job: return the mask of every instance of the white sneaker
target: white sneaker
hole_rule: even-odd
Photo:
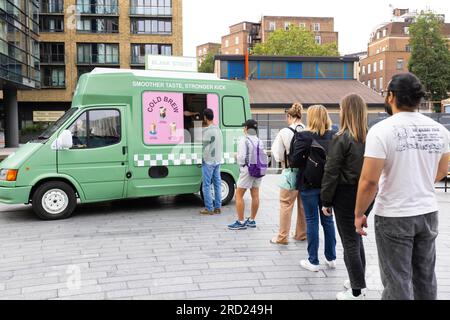
[[[345,282],[344,280],[344,288],[348,290],[349,290],[353,289],[351,288],[351,284],[350,280],[346,280]],[[367,288],[363,288],[365,289],[361,289],[361,290],[364,295],[367,291]]]
[[[357,297],[353,296],[352,290],[346,290],[348,291],[340,292],[336,295],[336,299],[339,300],[365,300],[365,295],[364,293],[360,293],[362,294],[358,296]]]
[[[336,260],[330,261],[326,260],[326,265],[331,269],[336,269]]]
[[[302,260],[301,259],[300,264],[304,269],[314,272],[318,272],[320,269],[319,265],[314,265],[308,260]]]
[[[344,288],[348,290],[351,289],[351,284],[350,280],[346,280],[344,283]]]

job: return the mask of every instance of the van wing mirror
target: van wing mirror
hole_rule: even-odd
[[[64,150],[71,149],[73,145],[73,141],[72,134],[70,130],[64,130],[57,139],[53,142],[51,146],[53,150]]]

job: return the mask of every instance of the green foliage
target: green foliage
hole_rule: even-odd
[[[199,64],[198,71],[202,73],[214,73],[214,62],[215,64],[214,57],[214,53],[210,52],[211,53],[208,53],[202,62],[202,63]]]
[[[335,43],[320,45],[315,42],[314,34],[306,29],[291,25],[288,30],[280,29],[274,31],[264,43],[260,43],[254,46],[251,54],[258,55],[269,55],[292,56],[338,56],[339,54],[336,42]]]
[[[28,134],[39,134],[43,132],[48,126],[48,124],[46,123],[38,122],[27,126],[21,129],[21,134],[23,135]]]
[[[411,55],[409,62],[409,70],[418,76],[427,90],[429,98],[434,101],[441,100],[447,98],[447,94],[450,90],[450,54],[447,41],[443,34],[443,21],[436,15],[430,12],[422,12],[415,22],[409,28],[410,35]]]

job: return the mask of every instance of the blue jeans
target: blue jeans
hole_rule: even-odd
[[[205,206],[209,211],[213,211],[215,209],[221,209],[221,181],[220,168],[220,164],[216,165],[211,165],[204,163],[202,165],[202,171],[203,183],[202,188]],[[215,196],[214,203],[212,198],[211,191],[211,184],[215,185],[214,186],[214,192]]]
[[[301,197],[305,213],[307,228],[307,236],[309,260],[312,265],[319,265],[318,251],[319,247],[319,216],[324,231],[325,239],[325,256],[328,261],[332,261],[336,260],[336,239],[334,221],[332,216],[328,217],[323,214],[321,208],[322,207],[320,197],[321,189],[306,189],[301,191]]]

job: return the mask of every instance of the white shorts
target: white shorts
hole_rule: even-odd
[[[262,178],[257,178],[250,176],[249,172],[247,167],[241,167],[240,170],[240,174],[239,179],[237,183],[237,187],[242,189],[246,189],[259,188],[261,184],[262,180]]]

